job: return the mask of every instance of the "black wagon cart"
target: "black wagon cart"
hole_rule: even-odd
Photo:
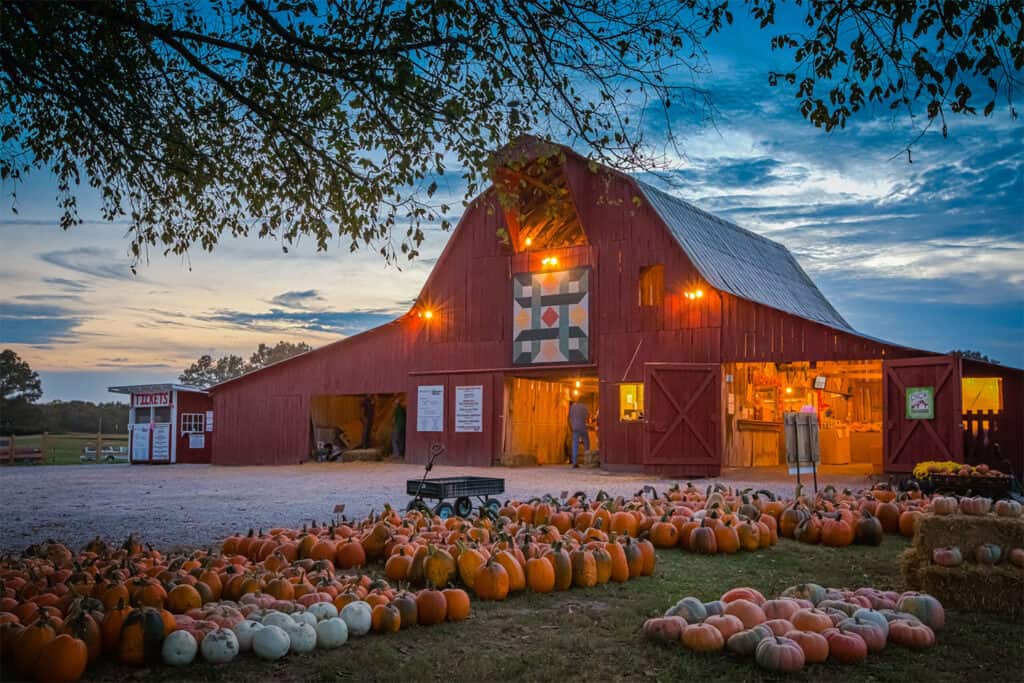
[[[500,508],[500,501],[490,496],[504,494],[505,484],[504,479],[498,478],[471,476],[460,476],[407,481],[407,494],[413,497],[408,506],[407,510],[420,509],[446,519],[454,515],[465,517],[472,513],[474,507],[471,498],[477,498],[480,506],[488,508],[491,512],[496,514]],[[423,499],[434,499],[439,502],[431,508]],[[446,502],[446,499],[454,499],[454,503]]]
[[[418,480],[407,480],[406,492],[412,497],[407,506],[407,510],[420,510],[446,519],[454,515],[465,517],[473,512],[473,504],[471,498],[476,497],[481,505],[495,515],[501,508],[500,502],[491,496],[503,494],[506,486],[503,478],[472,476],[463,476],[428,479],[429,474],[433,467],[434,460],[443,453],[443,448],[439,443],[431,446],[431,457],[426,465],[423,478]],[[431,499],[439,501],[431,508],[423,499]],[[446,502],[446,499],[454,499],[454,503]]]

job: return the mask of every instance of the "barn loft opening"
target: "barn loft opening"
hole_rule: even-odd
[[[565,170],[564,154],[556,153],[527,156],[523,154],[507,157],[494,170],[494,181],[509,229],[511,243],[515,251],[553,249],[589,244],[572,199]]]

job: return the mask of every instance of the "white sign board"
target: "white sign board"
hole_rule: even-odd
[[[201,449],[205,448],[205,433],[189,433],[189,449]]]
[[[418,387],[417,404],[417,432],[444,432],[444,385],[422,385]]]
[[[150,425],[147,423],[138,423],[133,426],[131,441],[131,460],[137,462],[144,462],[149,460],[149,437]]]
[[[474,386],[456,386],[455,391],[455,432],[482,432],[483,392],[482,384]]]
[[[153,432],[152,455],[152,460],[157,461],[166,461],[170,459],[170,431],[171,425],[167,423],[153,424],[152,430]]]
[[[213,432],[213,426],[214,414],[212,410],[206,411],[205,424],[205,431],[209,432]]]

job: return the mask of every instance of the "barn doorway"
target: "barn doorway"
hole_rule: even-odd
[[[882,440],[883,395],[881,361],[806,361],[785,363],[735,363],[723,365],[723,405],[725,416],[725,444],[723,465],[727,467],[782,467],[785,463],[785,447],[783,414],[787,412],[815,412],[818,418],[821,467],[838,471],[862,473],[881,472],[883,467]]]
[[[315,395],[310,398],[310,419],[313,436],[313,458],[329,460],[350,459],[378,460],[390,455],[401,455],[404,445],[401,430],[406,403],[405,393],[384,394]]]
[[[546,465],[564,465],[570,463],[572,441],[568,424],[570,401],[578,401],[586,408],[588,449],[577,456],[579,465],[597,465],[600,446],[598,430],[599,384],[597,376],[563,376],[541,377],[532,375],[528,377],[506,377],[504,388],[504,424],[500,464],[515,466]]]

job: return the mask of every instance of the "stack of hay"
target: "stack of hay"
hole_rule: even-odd
[[[1013,565],[1005,559],[1011,549],[1024,547],[1024,518],[1012,518],[989,515],[976,516],[960,514],[943,516],[931,514],[921,518],[918,522],[911,547],[901,556],[901,566],[904,580],[910,588],[931,594],[948,607],[961,610],[1004,613],[1019,617],[1024,615],[1024,569]],[[989,566],[974,562],[975,547],[987,543],[1002,546],[1004,560],[1000,564]],[[934,564],[932,557],[934,549],[954,546],[960,548],[965,560],[960,566],[947,567]]]

